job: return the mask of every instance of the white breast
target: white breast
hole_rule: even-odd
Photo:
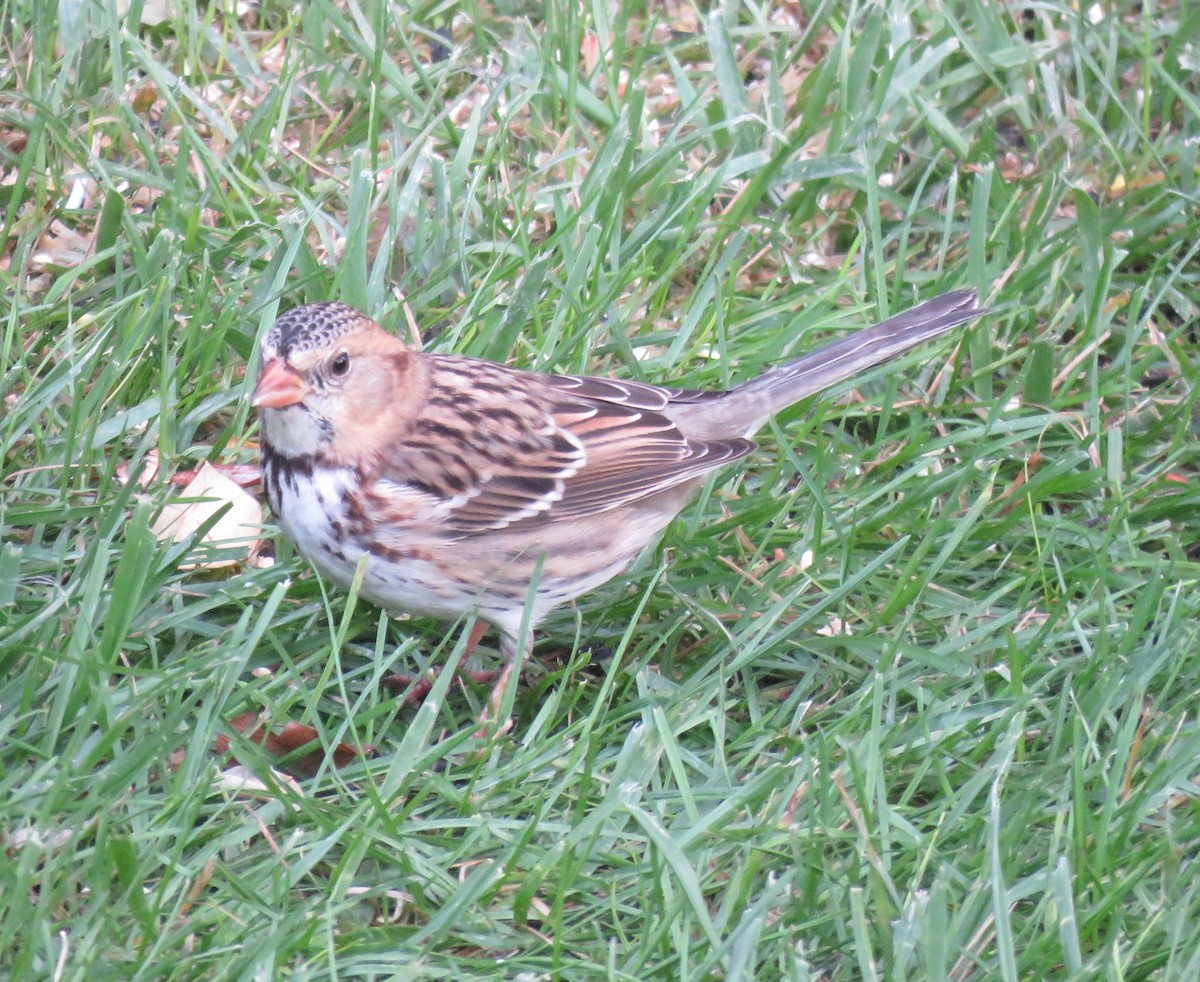
[[[323,573],[343,586],[348,585],[353,577],[363,550],[350,535],[335,535],[335,529],[345,529],[347,514],[345,496],[353,478],[352,472],[347,469],[315,468],[311,475],[299,480],[290,480],[281,467],[270,482],[272,509],[281,528],[301,553]]]
[[[469,608],[473,598],[463,596],[463,587],[445,583],[445,577],[431,560],[428,537],[423,537],[422,550],[429,558],[396,557],[404,547],[393,527],[384,539],[392,554],[382,549],[372,556],[371,543],[350,525],[346,498],[355,476],[353,470],[317,467],[307,478],[291,481],[276,468],[269,483],[272,509],[282,530],[319,572],[343,587],[350,587],[364,553],[368,556],[360,592],[363,597],[391,611],[455,618]]]

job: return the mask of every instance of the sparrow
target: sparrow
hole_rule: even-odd
[[[614,578],[659,536],[715,469],[751,454],[753,434],[780,410],[985,314],[974,290],[957,290],[867,327],[726,390],[692,390],[598,377],[531,373],[484,360],[412,349],[361,312],[339,302],[300,305],[280,316],[262,338],[260,369],[250,403],[259,411],[261,470],[265,494],[280,529],[320,573],[347,588],[364,562],[360,594],[388,611],[455,619],[472,613],[498,630],[504,664],[483,714],[498,712],[510,675],[530,650],[533,633],[550,612]]]

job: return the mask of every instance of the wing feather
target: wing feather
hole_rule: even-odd
[[[537,376],[470,359],[447,356],[435,360],[426,410],[386,458],[377,485],[409,498],[419,492],[431,521],[443,531],[466,536],[517,525],[533,526],[587,517],[635,502],[698,478],[726,462],[747,455],[755,445],[747,439],[688,440],[662,411],[678,396],[685,402],[706,398],[709,394],[661,388],[645,384],[578,376]]]

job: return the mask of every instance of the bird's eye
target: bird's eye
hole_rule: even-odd
[[[350,360],[349,355],[345,352],[340,352],[333,360],[331,364],[331,371],[334,376],[344,376],[348,373],[350,366]]]

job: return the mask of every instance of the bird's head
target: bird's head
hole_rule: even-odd
[[[422,398],[421,374],[410,349],[364,314],[339,302],[328,302],[303,305],[286,312],[272,325],[261,342],[261,366],[251,402],[260,412],[263,442],[276,452],[291,457],[320,454],[349,459],[376,447],[386,426],[402,423]]]

